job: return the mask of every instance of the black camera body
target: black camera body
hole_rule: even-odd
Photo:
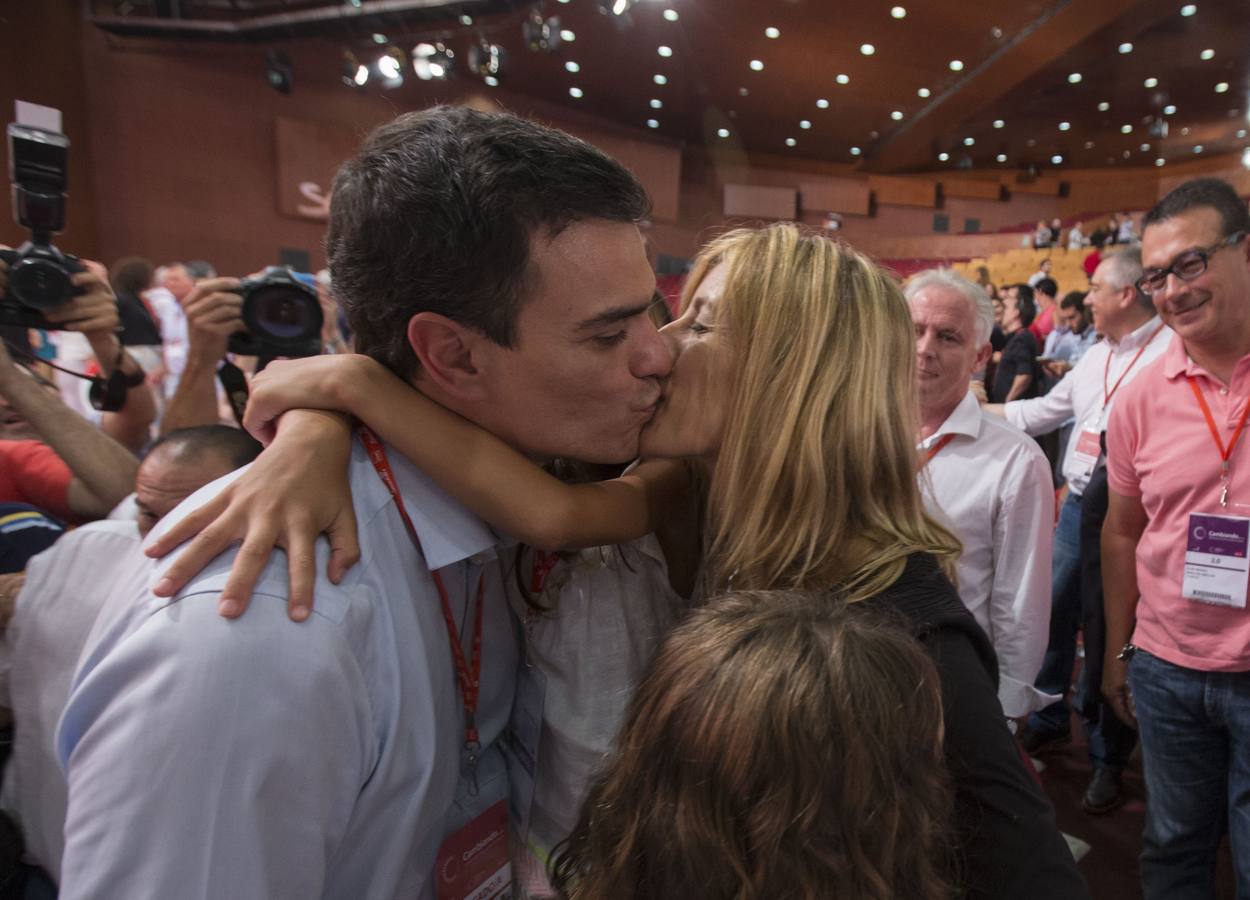
[[[259,357],[259,368],[278,357],[294,358],[317,355],[322,351],[321,336],[324,317],[316,291],[301,281],[287,267],[271,266],[255,277],[242,280],[238,291],[242,297],[241,315],[247,329],[229,337],[228,350],[232,353]]]
[[[47,321],[43,313],[67,302],[81,292],[71,283],[71,275],[85,270],[77,258],[58,249],[52,243],[52,236],[65,228],[68,140],[64,134],[13,124],[7,127],[10,156],[10,174],[15,221],[32,232],[30,239],[16,250],[0,250],[0,256],[8,265],[8,289],[0,299],[0,324],[56,330],[57,326]]]

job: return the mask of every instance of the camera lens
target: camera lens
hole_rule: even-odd
[[[26,259],[17,263],[10,271],[10,294],[22,304],[35,309],[49,309],[68,301],[72,295],[72,284],[68,274],[58,263],[41,259]]]
[[[280,286],[258,289],[250,298],[245,316],[255,331],[277,342],[288,342],[305,340],[319,334],[322,324],[321,309],[316,299],[300,291]]]

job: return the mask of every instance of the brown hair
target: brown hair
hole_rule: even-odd
[[[593,782],[577,828],[556,853],[552,881],[569,899],[742,900],[749,898],[845,898],[849,900],[939,900],[951,895],[946,865],[951,798],[941,746],[942,711],[938,672],[917,641],[871,604],[849,604],[828,594],[750,591],[726,595],[693,612],[669,637],[653,660],[628,709],[618,747]]]
[[[138,295],[152,286],[154,271],[153,265],[149,260],[139,257],[126,257],[115,262],[109,273],[109,279],[111,286],[116,293],[124,293]]]

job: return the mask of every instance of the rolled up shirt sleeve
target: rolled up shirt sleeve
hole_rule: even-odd
[[[336,624],[316,614],[300,626],[287,620],[285,597],[256,595],[245,617],[231,621],[217,615],[218,591],[189,595],[161,607],[156,599],[145,621],[114,641],[99,640],[83,659],[57,733],[57,753],[68,780],[69,799],[61,891],[64,900],[149,897],[303,900],[321,895],[328,863],[343,835],[353,806],[378,757],[366,686],[356,661]]]

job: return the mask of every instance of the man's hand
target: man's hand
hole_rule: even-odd
[[[988,398],[984,382],[979,379],[972,379],[969,384],[969,389],[976,399],[979,405],[983,406],[988,403]]]
[[[225,356],[229,335],[245,330],[241,315],[242,297],[233,291],[238,288],[240,281],[236,278],[216,278],[199,281],[181,302],[187,318],[189,343],[188,354],[201,362],[215,362]]]
[[[62,305],[48,309],[43,312],[45,318],[60,330],[81,332],[93,343],[113,337],[119,328],[120,322],[116,299],[106,279],[90,271],[72,274],[71,282],[83,292]]]
[[[1137,728],[1134,706],[1128,684],[1128,662],[1118,658],[1119,650],[1109,646],[1105,656],[1101,689],[1105,699],[1119,718],[1133,728]]]
[[[1072,363],[1059,360],[1048,360],[1042,363],[1043,370],[1050,376],[1058,379],[1063,377],[1072,367]]]

